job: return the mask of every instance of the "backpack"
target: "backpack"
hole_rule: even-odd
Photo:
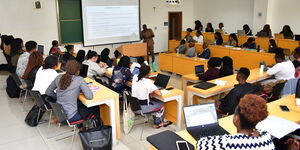
[[[19,98],[20,94],[20,89],[15,82],[12,76],[11,75],[7,78],[6,82],[7,80],[7,84],[6,91],[7,93],[10,98]]]
[[[26,124],[32,127],[33,127],[37,126],[42,117],[45,112],[46,111],[40,108],[36,105],[34,105],[27,115],[25,119]]]

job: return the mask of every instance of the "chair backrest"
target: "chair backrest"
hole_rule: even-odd
[[[37,106],[41,108],[44,107],[47,109],[48,109],[45,105],[45,103],[39,91],[32,91],[30,90],[29,92],[30,94],[34,99]]]
[[[58,121],[62,123],[63,122],[67,120],[68,119],[66,114],[65,113],[63,108],[61,104],[55,103],[50,102],[50,104],[55,115]]]
[[[11,75],[15,82],[18,87],[19,87],[23,84],[22,83],[19,77],[16,73],[15,73],[11,74]]]
[[[142,110],[141,109],[141,105],[140,107],[139,101],[138,99],[131,96],[132,95],[128,93],[130,92],[124,91],[124,95],[123,98],[125,99],[129,102],[131,110],[134,112]]]
[[[272,92],[274,97],[278,97],[279,98],[281,94],[281,92],[283,89],[286,83],[287,82],[281,82],[283,83],[279,83],[274,86]]]
[[[83,50],[79,50],[77,54],[76,59],[81,65],[84,60],[85,58],[85,51]]]

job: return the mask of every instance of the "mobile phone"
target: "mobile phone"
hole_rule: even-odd
[[[174,89],[173,87],[170,87],[165,89],[168,90],[168,91]]]
[[[177,150],[190,150],[186,141],[176,141]]]
[[[85,83],[88,85],[93,84],[93,82],[87,82],[89,83]]]
[[[288,107],[284,105],[280,105],[281,110],[284,111],[289,112],[290,111]]]

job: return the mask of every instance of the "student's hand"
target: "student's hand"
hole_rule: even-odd
[[[288,144],[288,150],[299,150],[300,148],[300,142],[295,139],[289,138],[291,139],[289,139],[284,143],[287,144]]]
[[[108,68],[108,65],[106,63],[100,62],[99,65],[101,68],[106,68],[104,69]]]

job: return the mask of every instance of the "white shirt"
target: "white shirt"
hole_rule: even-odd
[[[150,100],[149,98],[149,94],[153,93],[154,91],[158,89],[150,79],[144,78],[139,81],[138,80],[138,76],[136,75],[133,76],[132,85],[132,96],[140,100],[148,100],[148,104]]]
[[[136,67],[140,68],[141,66],[139,63],[133,62],[131,66],[130,67],[130,71],[133,72],[135,67]]]
[[[31,53],[25,52],[22,54],[21,54],[19,58],[17,63],[16,74],[20,77],[22,77],[24,73],[28,63],[30,54]]]
[[[40,67],[36,75],[36,77],[33,88],[32,90],[39,91],[42,96],[43,94],[44,96],[45,92],[49,86],[59,74],[53,69],[41,69],[44,67]]]
[[[272,67],[273,68],[268,69],[267,74],[270,75],[274,75],[276,80],[288,80],[294,78],[295,70],[293,63],[289,60],[287,61],[283,61],[285,62],[278,63]]]
[[[3,64],[7,64],[7,61],[2,50],[0,48],[0,65]]]
[[[96,75],[102,76],[104,74],[105,70],[104,68],[101,68],[99,64],[90,60],[86,60],[82,63],[89,66],[88,69],[88,73],[87,75],[88,77],[93,79],[93,76],[98,76]]]
[[[199,37],[195,36],[194,35],[193,40],[197,42],[198,43],[203,43],[203,36],[201,34]]]

